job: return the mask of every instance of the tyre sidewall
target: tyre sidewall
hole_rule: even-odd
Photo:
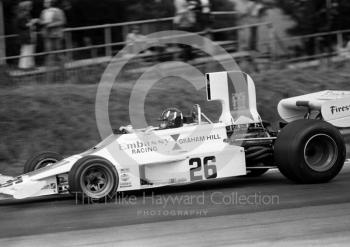
[[[298,182],[307,183],[316,183],[328,181],[338,174],[342,168],[346,157],[346,151],[344,141],[338,129],[326,122],[317,120],[298,120],[301,121],[288,128],[288,124],[283,130],[284,134],[278,137],[287,139],[283,142],[289,142],[287,153],[285,149],[280,158],[278,159],[288,159],[282,163],[284,165],[279,165],[280,171],[289,178]],[[314,170],[308,166],[305,160],[304,155],[305,146],[310,138],[318,134],[325,134],[332,138],[336,144],[338,150],[336,154],[337,156],[336,160],[333,166],[326,171],[320,172]]]
[[[345,151],[344,143],[342,138],[340,138],[340,134],[336,133],[337,129],[325,125],[322,129],[322,127],[313,128],[313,126],[309,126],[310,131],[306,132],[302,137],[301,135],[301,140],[297,149],[297,153],[296,155],[300,158],[300,162],[296,163],[299,167],[299,168],[296,172],[301,181],[305,183],[309,181],[314,182],[325,182],[333,178],[337,174],[339,173],[343,166],[345,159],[346,152]],[[336,153],[337,157],[332,167],[325,171],[320,172],[316,171],[309,167],[306,162],[304,156],[305,146],[308,141],[312,137],[318,134],[323,134],[327,135],[332,138],[335,142],[338,149]],[[344,156],[344,158],[341,157]]]
[[[68,177],[69,187],[70,193],[76,196],[80,200],[104,201],[108,201],[112,200],[116,192],[119,183],[119,179],[117,171],[115,167],[112,163],[105,159],[101,157],[97,156],[87,156],[77,161],[73,166],[69,173]],[[91,197],[85,193],[81,185],[81,181],[82,177],[84,171],[86,171],[87,167],[91,167],[95,164],[108,170],[112,177],[112,182],[113,184],[107,194],[101,198]]]
[[[24,173],[32,172],[32,171],[45,167],[45,166],[38,168],[37,166],[41,161],[48,160],[52,159],[53,160],[59,161],[63,159],[63,156],[55,152],[47,151],[43,151],[45,152],[40,152],[36,153],[30,158],[28,159],[24,165]]]

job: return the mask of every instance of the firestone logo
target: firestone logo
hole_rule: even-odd
[[[350,105],[346,105],[344,106],[330,106],[330,110],[333,116],[336,113],[340,113],[350,111]]]

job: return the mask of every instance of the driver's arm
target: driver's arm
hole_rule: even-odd
[[[133,125],[129,125],[125,126],[121,126],[119,129],[119,131],[123,132],[124,133],[133,133],[135,132],[132,126]]]
[[[148,133],[154,130],[160,129],[158,127],[150,126],[145,129],[145,133]]]

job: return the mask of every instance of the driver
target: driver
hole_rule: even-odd
[[[182,127],[183,125],[183,120],[184,120],[182,112],[178,109],[176,108],[167,108],[161,115],[159,121],[160,121],[159,128],[160,129],[175,128]]]

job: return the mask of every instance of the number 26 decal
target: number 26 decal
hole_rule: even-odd
[[[193,181],[197,181],[205,179],[209,179],[216,178],[217,176],[217,171],[216,166],[215,164],[216,160],[215,156],[209,156],[203,158],[203,167],[202,164],[202,159],[200,158],[192,158],[189,160],[190,172],[190,180]]]

